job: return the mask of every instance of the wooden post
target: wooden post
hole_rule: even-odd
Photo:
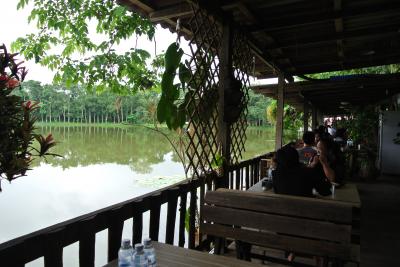
[[[276,141],[275,145],[275,149],[277,150],[282,147],[283,141],[283,126],[284,106],[284,84],[285,82],[283,74],[280,74],[278,78],[278,83],[277,102],[276,123],[276,134],[275,141]]]
[[[308,132],[309,118],[309,106],[307,102],[307,101],[304,102],[303,115],[303,132],[304,134],[307,130]]]
[[[313,129],[314,129],[318,127],[317,114],[317,110],[315,106],[312,106],[312,125]]]
[[[222,187],[227,187],[228,177],[228,166],[231,158],[230,151],[231,142],[230,137],[230,124],[224,121],[225,109],[225,103],[226,95],[228,92],[232,70],[232,26],[230,21],[225,21],[223,26],[222,39],[222,43],[220,53],[220,76],[218,92],[219,92],[218,112],[219,116],[218,121],[218,140],[222,147],[222,155],[225,159],[225,163],[223,167],[223,171],[224,175],[222,183],[219,185]]]
[[[320,125],[324,125],[323,113],[319,110],[317,110],[317,120],[319,124]]]

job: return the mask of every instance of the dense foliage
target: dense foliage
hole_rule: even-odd
[[[285,105],[284,108],[284,126],[283,124],[284,131],[289,132],[295,132],[302,127],[302,123],[303,123],[302,119],[303,113],[299,112],[293,107],[289,105]],[[276,122],[277,102],[276,100],[272,100],[270,104],[267,108],[266,111],[265,115],[267,119],[267,121],[271,124],[275,124]]]
[[[63,1],[43,0],[19,0],[17,8],[24,8],[33,2],[34,6],[29,17],[29,22],[35,22],[39,31],[18,39],[13,45],[13,49],[23,54],[26,59],[32,59],[56,72],[53,80],[57,83],[64,82],[67,87],[78,84],[84,84],[89,91],[100,91],[108,90],[121,93],[128,93],[152,87],[155,74],[147,68],[146,61],[151,56],[146,50],[136,49],[132,40],[132,46],[129,50],[119,53],[114,49],[120,42],[136,36],[146,35],[152,40],[154,33],[154,26],[146,19],[118,4],[116,0],[67,0]],[[93,33],[104,36],[104,41],[96,43],[93,37]]]
[[[115,123],[127,121],[134,124],[142,124],[146,123],[153,124],[155,117],[157,103],[160,98],[160,94],[154,90],[139,92],[133,95],[123,96],[108,92],[100,94],[91,93],[79,86],[72,86],[68,89],[62,85],[43,85],[37,81],[30,80],[23,83],[23,87],[15,92],[24,99],[30,99],[40,102],[40,108],[37,115],[39,120],[45,122],[68,122],[101,123],[110,122]],[[256,125],[264,124],[265,120],[265,110],[271,100],[250,90],[249,94],[248,117],[249,124]]]

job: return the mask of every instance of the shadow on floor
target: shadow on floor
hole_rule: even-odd
[[[400,266],[400,176],[381,176],[377,181],[371,182],[357,182],[362,204],[361,215],[361,267],[395,267]]]

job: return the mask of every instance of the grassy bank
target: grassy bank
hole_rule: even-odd
[[[66,122],[38,122],[34,124],[38,127],[90,127],[94,127],[115,128],[128,128],[137,126],[141,126],[154,127],[154,125],[152,124],[136,124],[136,125],[120,123],[92,123]],[[158,127],[163,128],[167,126],[162,125]]]

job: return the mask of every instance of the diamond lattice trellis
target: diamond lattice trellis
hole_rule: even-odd
[[[202,9],[193,4],[193,16],[189,22],[189,27],[193,35],[189,43],[191,53],[191,57],[188,63],[192,73],[189,85],[192,91],[190,100],[187,107],[189,114],[189,121],[187,134],[189,139],[186,151],[186,154],[189,160],[186,171],[190,171],[193,175],[198,176],[202,173],[210,171],[220,149],[217,139],[218,127],[218,109],[217,111],[218,95],[219,67],[218,52],[220,47],[221,31],[217,23]]]
[[[253,66],[253,56],[250,49],[246,36],[240,31],[236,29],[233,36],[233,53],[232,58],[234,75],[235,79],[241,81],[242,86],[241,90],[244,96],[242,99],[242,105],[244,108],[241,113],[239,117],[238,121],[231,125],[230,131],[231,139],[231,163],[233,164],[238,163],[245,149],[246,136],[247,122],[247,112],[248,114],[247,106],[249,98],[248,91],[250,85],[249,76]]]
[[[185,170],[195,176],[199,176],[203,173],[211,170],[217,157],[221,152],[221,146],[218,141],[218,90],[220,77],[219,62],[219,52],[221,48],[222,32],[222,26],[204,10],[200,8],[195,4],[192,3],[193,15],[188,24],[188,26],[193,34],[190,40],[189,44],[191,56],[187,63],[191,71],[191,79],[189,83],[189,87],[191,92],[187,108],[189,116],[188,129],[187,128],[188,142],[186,148],[186,155],[188,159],[188,163]],[[233,52],[232,57],[234,77],[242,83],[241,89],[244,94],[242,101],[244,108],[240,115],[239,120],[230,126],[231,148],[231,157],[230,164],[238,162],[244,149],[247,125],[246,121],[248,97],[249,73],[253,62],[249,46],[244,35],[236,30],[233,36]]]

